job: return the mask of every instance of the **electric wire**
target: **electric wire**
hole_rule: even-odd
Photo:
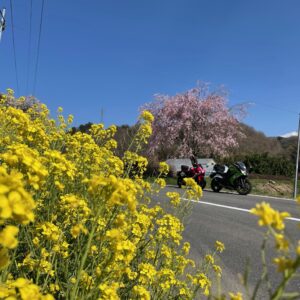
[[[39,31],[38,40],[37,53],[37,57],[35,66],[34,77],[33,92],[33,96],[35,93],[37,81],[37,76],[39,60],[40,52],[40,48],[41,36],[43,20],[44,4],[44,0],[42,2],[42,3],[40,19]]]
[[[17,67],[16,50],[15,43],[14,26],[13,11],[12,0],[10,0],[10,9],[11,17],[12,35],[13,51],[14,57],[14,61],[15,71],[17,87],[17,92],[19,95],[19,86],[18,71]]]
[[[32,31],[32,3],[33,1],[31,0],[30,2],[30,6],[29,23],[29,39],[28,44],[27,61],[27,69],[26,86],[26,95],[28,95],[29,83],[29,75],[30,67],[31,53],[31,49]]]

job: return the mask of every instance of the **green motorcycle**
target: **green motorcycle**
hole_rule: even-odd
[[[216,164],[211,174],[210,173],[210,178],[212,178],[211,183],[211,187],[214,192],[219,192],[223,188],[231,190],[236,190],[240,195],[246,195],[251,192],[252,186],[248,178],[249,173],[244,163],[242,162],[237,162],[228,166],[224,165],[220,165]]]

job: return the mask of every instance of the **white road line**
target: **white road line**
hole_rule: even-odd
[[[202,201],[200,199],[199,201],[195,200],[190,200],[186,198],[181,198],[182,200],[195,202],[195,203],[211,205],[211,206],[215,206],[229,209],[234,210],[242,211],[245,212],[250,213],[250,211],[249,209],[245,209],[236,207],[228,206],[214,203]],[[300,222],[300,220],[299,218],[289,217],[285,219],[298,222]]]
[[[296,202],[297,200],[291,198],[277,197],[273,196],[261,195],[252,194],[248,194],[248,196],[258,197],[265,198],[276,199],[280,200],[284,200]]]
[[[290,198],[279,197],[263,195],[253,194],[248,194],[247,196],[257,197],[273,199],[284,200],[290,201],[297,202],[297,200]],[[177,185],[165,185],[168,187],[177,187]],[[226,192],[226,194],[230,194],[237,195],[239,194],[235,193]],[[205,190],[203,191],[212,192],[211,190],[210,190]],[[218,194],[222,194],[222,192],[221,192]]]

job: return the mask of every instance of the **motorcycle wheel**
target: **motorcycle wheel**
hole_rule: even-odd
[[[246,195],[250,193],[252,188],[252,186],[249,180],[247,179],[240,179],[237,186],[237,192],[241,195]]]
[[[183,178],[182,177],[178,177],[177,182],[178,187],[181,188],[183,184]]]
[[[213,178],[211,182],[211,189],[215,192],[219,192],[222,188],[223,187],[219,184],[219,180],[218,180],[215,178]]]

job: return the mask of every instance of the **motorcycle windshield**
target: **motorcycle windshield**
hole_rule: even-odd
[[[237,162],[236,164],[240,170],[246,172],[247,170],[245,164],[242,162]]]

